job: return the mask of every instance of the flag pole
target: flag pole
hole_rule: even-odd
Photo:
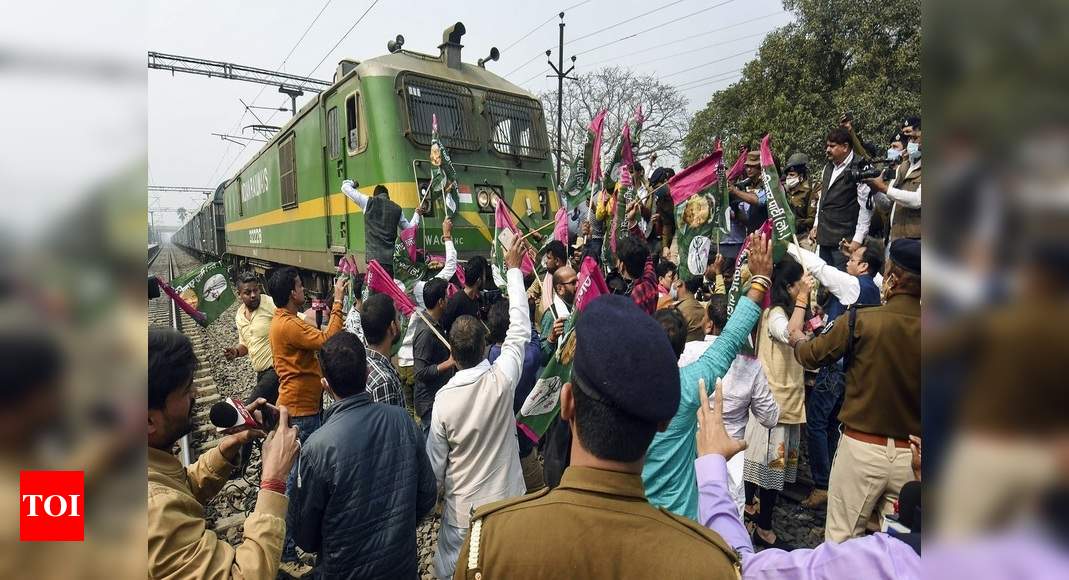
[[[447,349],[451,352],[451,347],[448,341],[437,331],[432,323],[426,318],[421,310],[416,310],[416,315],[427,324],[428,327],[441,342],[445,345]]]
[[[508,203],[500,193],[495,190],[493,190],[496,196],[502,204],[503,202],[505,206],[513,216],[517,219],[518,223],[524,227],[529,233],[532,229],[514,210]]]

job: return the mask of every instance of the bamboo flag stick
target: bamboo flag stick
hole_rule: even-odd
[[[451,353],[451,347],[447,339],[444,338],[437,330],[434,325],[424,315],[423,311],[417,309],[416,313],[419,318],[425,322],[429,328],[434,334],[447,348]]]
[[[555,221],[551,221],[536,229],[531,230],[519,239],[525,239],[534,234],[551,226],[555,226],[556,225]]]

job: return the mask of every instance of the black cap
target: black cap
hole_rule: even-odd
[[[891,260],[906,271],[919,275],[921,274],[921,245],[919,239],[901,238],[892,242],[889,251],[889,255]]]
[[[585,308],[576,325],[576,343],[573,370],[578,386],[589,396],[619,409],[629,415],[651,423],[657,423],[671,419],[677,411],[680,400],[680,381],[677,360],[666,333],[654,319],[636,306],[631,298],[626,296],[604,295],[595,299]]]

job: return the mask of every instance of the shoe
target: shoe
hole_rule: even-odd
[[[279,572],[291,578],[299,579],[311,574],[313,569],[312,567],[297,561],[283,561],[279,568]]]
[[[784,542],[777,536],[776,541],[772,543],[765,541],[758,533],[756,529],[751,535],[755,550],[769,548],[780,549],[786,551],[791,551],[795,547],[785,542]]]
[[[828,500],[828,494],[827,490],[813,489],[809,495],[809,496],[799,503],[804,507],[810,509],[816,509],[825,506]]]

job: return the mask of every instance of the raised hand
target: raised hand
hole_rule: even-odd
[[[749,269],[752,275],[758,275],[771,276],[772,268],[772,254],[771,241],[762,232],[754,232],[751,236],[751,243],[749,248],[748,261]]]

